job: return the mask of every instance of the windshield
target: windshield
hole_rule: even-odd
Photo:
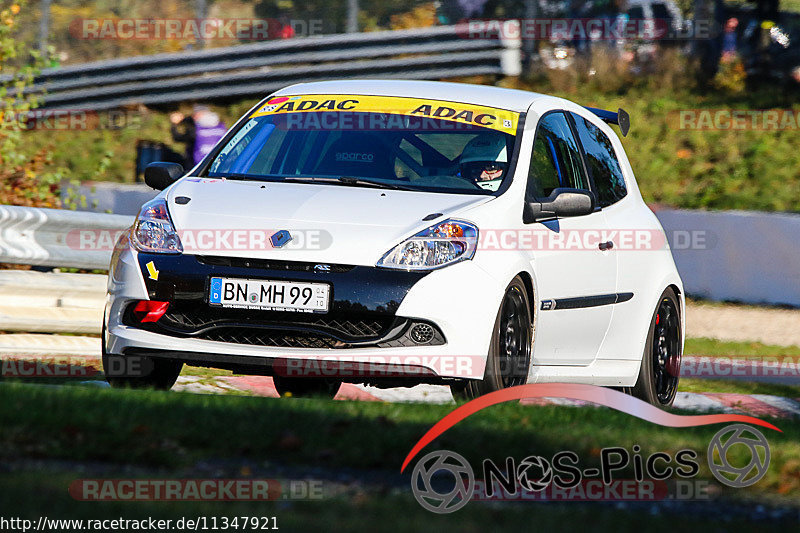
[[[384,187],[436,192],[490,194],[498,190],[507,176],[514,146],[518,114],[494,108],[438,101],[393,97],[324,95],[273,98],[251,115],[212,161],[209,170],[209,176],[247,179],[301,181]]]

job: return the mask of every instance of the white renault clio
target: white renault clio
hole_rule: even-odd
[[[111,385],[171,388],[184,363],[273,376],[279,393],[334,392],[342,381],[388,386],[434,383],[450,385],[456,396],[470,397],[525,382],[572,382],[621,387],[656,405],[670,406],[676,394],[683,343],[684,292],[661,226],[643,201],[621,142],[608,123],[616,124],[627,134],[627,114],[586,108],[559,98],[523,91],[454,83],[370,80],[297,84],[270,95],[242,117],[203,161],[186,174],[178,164],[156,163],[147,168],[146,183],[164,191],[143,207],[132,229],[118,241],[111,264],[103,337],[104,366]]]

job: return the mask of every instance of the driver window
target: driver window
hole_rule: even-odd
[[[557,112],[548,114],[540,120],[535,137],[529,170],[526,194],[526,199],[530,200],[547,197],[556,188],[560,187],[584,189],[588,189],[588,183],[574,136],[564,113]]]

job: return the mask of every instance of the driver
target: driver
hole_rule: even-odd
[[[508,165],[506,141],[503,135],[499,133],[483,133],[470,140],[465,147],[459,161],[459,176],[471,181],[481,188],[496,192],[501,184]]]

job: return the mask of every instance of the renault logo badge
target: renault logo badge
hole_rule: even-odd
[[[290,234],[287,230],[280,230],[272,235],[270,238],[271,243],[274,248],[279,248],[283,246],[293,239]]]

